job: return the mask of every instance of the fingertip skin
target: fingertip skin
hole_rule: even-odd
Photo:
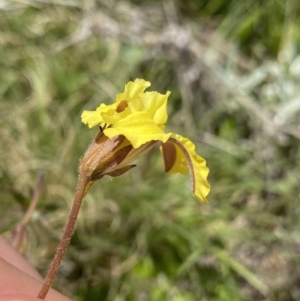
[[[26,273],[11,264],[0,257],[0,301],[8,300],[21,301],[33,301],[42,300],[35,297],[38,293],[42,286],[42,281],[41,281]],[[45,301],[71,301],[70,299],[63,295],[53,289],[50,289],[48,294],[45,299]]]
[[[43,280],[41,276],[26,260],[20,253],[16,250],[4,239],[0,236],[0,257],[12,265],[23,271],[29,275],[30,275],[38,280],[42,281]]]
[[[40,301],[41,299],[34,297],[18,294],[14,295],[0,295],[0,301]]]

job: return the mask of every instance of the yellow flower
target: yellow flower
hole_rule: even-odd
[[[154,91],[150,92],[143,92],[152,84],[142,79],[137,79],[133,82],[130,82],[125,85],[125,91],[116,96],[116,103],[109,105],[102,104],[94,111],[84,111],[82,114],[82,122],[88,125],[90,128],[99,125],[100,127],[100,132],[87,151],[81,162],[80,171],[88,175],[92,181],[99,179],[105,175],[118,176],[135,166],[130,164],[153,147],[157,142],[161,142],[161,148],[165,165],[165,172],[172,173],[190,174],[193,192],[196,197],[206,203],[206,197],[209,193],[210,187],[207,181],[208,170],[205,160],[196,154],[195,149],[195,145],[188,139],[174,133],[165,133],[164,128],[168,117],[166,109],[170,91],[164,95]]]

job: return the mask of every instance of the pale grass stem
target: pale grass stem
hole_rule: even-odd
[[[45,175],[41,174],[38,179],[36,186],[34,190],[34,193],[29,206],[27,210],[25,215],[22,220],[15,228],[13,231],[11,239],[11,243],[14,248],[19,251],[21,251],[22,243],[24,239],[24,235],[28,224],[29,223],[33,213],[35,209],[41,194],[44,185]]]

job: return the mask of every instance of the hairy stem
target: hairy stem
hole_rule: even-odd
[[[77,186],[73,204],[66,224],[64,232],[59,245],[57,249],[56,253],[49,268],[48,272],[44,281],[41,289],[37,297],[44,300],[51,286],[58,269],[63,258],[70,241],[81,205],[84,197],[87,191],[87,188],[90,181],[89,177],[83,176],[85,175],[80,175]]]

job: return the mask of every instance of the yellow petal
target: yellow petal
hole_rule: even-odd
[[[111,105],[108,105],[101,103],[99,107],[94,111],[83,111],[82,116],[81,114],[81,119],[84,124],[86,124],[91,128],[95,126],[104,122],[102,115],[105,113],[108,114],[113,114],[113,113],[115,110],[116,105],[115,104]]]
[[[125,86],[124,92],[117,95],[116,97],[116,101],[117,103],[123,100],[130,102],[130,101],[139,97],[141,93],[143,93],[145,89],[149,87],[151,84],[151,83],[142,79],[135,79],[135,80],[133,83],[132,81],[128,82]]]
[[[157,141],[166,142],[170,136],[170,134],[165,134],[162,128],[155,124],[153,122],[152,118],[148,112],[142,111],[144,112],[135,112],[120,120],[111,127],[105,129],[104,133],[107,137],[111,138],[117,135],[122,135],[126,137],[132,144],[134,148],[138,148],[143,144],[152,141]]]
[[[180,147],[172,141],[168,140],[167,142],[162,144],[162,149],[163,157],[165,165],[165,171],[171,174],[178,173],[184,174],[185,175],[189,173],[189,171],[186,158]]]
[[[167,109],[167,101],[170,94],[169,90],[166,94],[161,94],[157,92],[146,92],[142,94],[141,94],[140,98],[136,99],[129,103],[129,109],[131,112],[142,111],[147,111],[150,115],[154,123],[158,125],[162,125],[166,123],[168,117],[166,107]]]
[[[170,139],[166,143],[162,145],[162,149],[167,173],[179,173],[186,174],[189,172],[193,188],[193,192],[196,197],[203,202],[207,202],[206,197],[210,190],[210,186],[207,180],[209,170],[206,166],[206,161],[201,157],[196,154],[195,149],[195,145],[188,139],[177,134],[172,133]]]
[[[114,125],[123,119],[135,112],[140,112],[144,111],[148,113],[154,124],[155,124],[162,128],[166,122],[168,117],[166,109],[168,98],[170,94],[169,90],[166,94],[161,94],[157,92],[144,92],[146,88],[150,86],[150,82],[141,79],[137,79],[133,82],[130,82],[125,85],[125,91],[117,95],[115,103],[110,105],[101,104],[95,111],[84,111],[82,114],[82,122],[88,125],[90,128],[102,123],[105,123],[109,125]]]
[[[118,108],[119,108],[121,103],[123,107],[122,111],[118,112],[118,109],[113,113],[110,111],[106,113],[105,111],[102,115],[103,119],[107,124],[114,124],[135,112],[140,112],[144,111],[148,113],[152,120],[155,125],[162,126],[166,123],[168,117],[166,108],[167,106],[167,102],[170,92],[168,92],[164,95],[157,92],[145,92],[147,93],[142,93],[139,97],[129,102],[124,100],[118,103]]]
[[[100,111],[88,111],[84,110],[81,116],[81,118],[83,123],[86,124],[91,128],[101,123],[102,118],[99,112]]]

